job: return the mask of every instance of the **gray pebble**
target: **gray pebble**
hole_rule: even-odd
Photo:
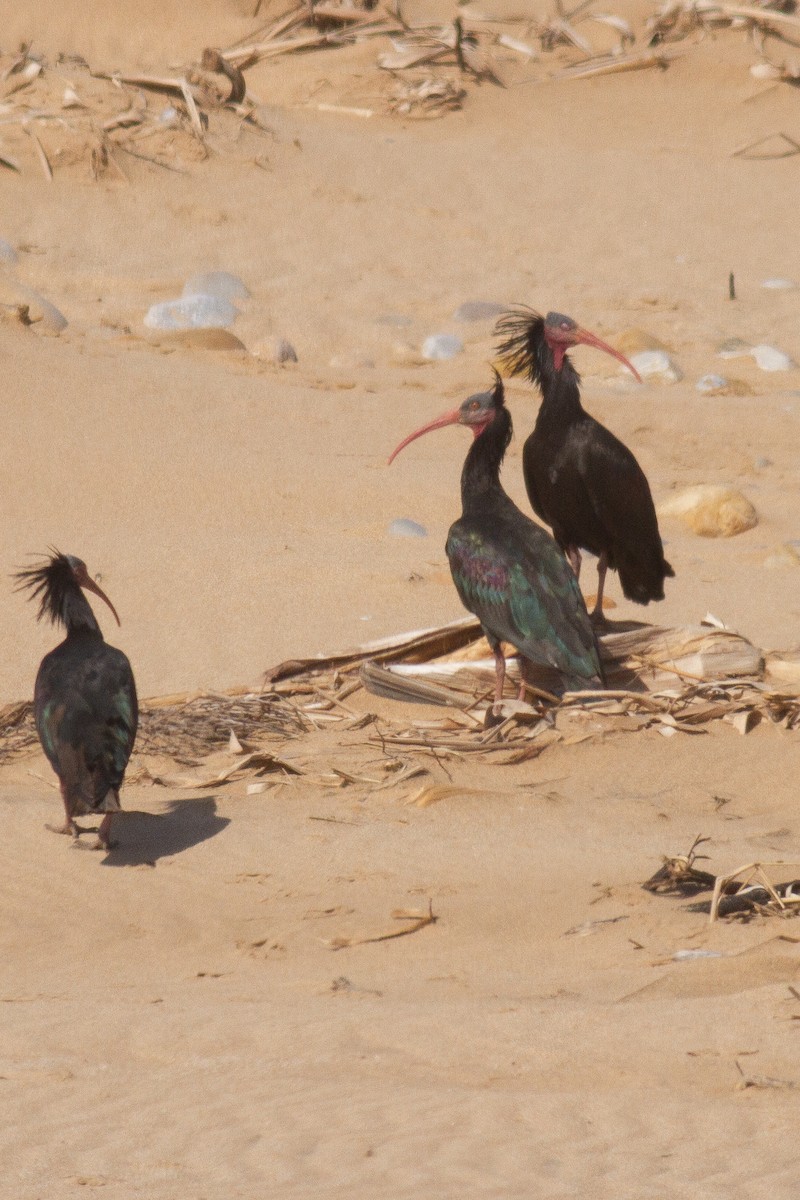
[[[275,337],[263,340],[252,347],[252,352],[254,356],[276,364],[281,364],[298,361],[297,354],[293,346],[287,339],[280,337]]]
[[[731,338],[720,344],[717,350],[717,356],[726,359],[745,357],[749,357],[752,352],[752,345],[739,338]]]
[[[13,246],[4,239],[0,238],[0,260],[13,264],[17,263],[18,259],[17,253]]]
[[[385,313],[376,318],[376,323],[380,325],[399,328],[409,327],[412,323],[412,319],[402,314],[390,313]]]
[[[706,374],[698,380],[695,386],[697,391],[706,394],[711,394],[722,391],[727,388],[728,382],[724,377],[714,374]]]
[[[298,357],[293,345],[287,339],[281,338],[276,338],[274,345],[274,353],[273,360],[278,363],[293,362],[298,362]]]
[[[496,302],[476,300],[463,303],[452,313],[452,318],[457,321],[466,322],[489,320],[499,316],[506,311],[506,306]]]

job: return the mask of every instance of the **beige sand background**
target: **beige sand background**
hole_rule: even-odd
[[[20,250],[19,276],[60,307],[70,324],[59,337],[0,322],[4,370],[0,560],[8,572],[51,543],[87,559],[124,621],[111,639],[131,656],[142,696],[255,682],[276,662],[459,616],[442,544],[454,515],[465,437],[452,430],[418,443],[388,471],[385,456],[406,432],[488,382],[492,324],[458,325],[451,314],[465,300],[521,301],[566,312],[607,338],[637,327],[667,344],[685,373],[682,383],[636,387],[589,349],[576,352],[587,406],[637,451],[659,502],[687,483],[732,483],[757,505],[759,526],[733,540],[699,540],[673,521],[662,524],[676,576],[653,620],[690,624],[711,611],[766,649],[798,642],[798,566],[782,548],[800,535],[797,519],[800,370],[766,375],[749,358],[723,363],[714,352],[730,336],[772,343],[800,361],[797,291],[763,290],[768,277],[800,278],[797,157],[755,161],[731,156],[736,147],[779,131],[800,137],[796,92],[749,76],[754,53],[743,32],[691,40],[669,68],[590,81],[471,87],[464,110],[434,123],[323,114],[317,102],[367,107],[376,93],[375,44],[265,63],[247,73],[274,126],[266,170],[245,153],[218,153],[180,174],[126,161],[130,182],[92,180],[87,168],[0,174],[0,234]],[[665,853],[682,852],[702,832],[716,871],[758,858],[797,860],[797,736],[762,724],[745,738],[721,723],[694,737],[621,734],[552,750],[522,768],[433,764],[431,777],[473,790],[426,809],[407,806],[408,791],[288,786],[248,796],[244,782],[197,793],[130,785],[118,852],[83,854],[42,830],[58,803],[42,756],[20,759],[0,770],[4,838],[0,858],[0,1178],[14,1197],[311,1197],[713,1197],[771,1199],[796,1195],[800,1012],[796,924],[777,920],[709,927],[683,903],[639,890]],[[162,70],[249,34],[252,4],[64,4],[5,5],[2,49],[28,39],[49,58],[77,52],[98,68]],[[235,331],[249,349],[280,335],[297,347],[296,366],[146,340],[142,314],[203,268],[238,272],[253,292]],[[39,659],[55,640],[9,583],[0,602],[0,702],[28,698]],[[439,921],[409,938],[333,951],[332,938],[385,931],[394,909],[429,905]],[[467,347],[453,362],[413,365],[397,347],[441,331],[460,333]],[[365,762],[363,733],[286,743],[285,754]],[[701,396],[694,382],[711,370],[741,381],[743,395]],[[522,436],[534,420],[533,397],[515,381],[508,396]],[[389,536],[396,516],[424,523],[426,540]],[[523,505],[518,439],[503,480]],[[743,1072],[793,1086],[740,1088]],[[675,951],[706,948],[722,957],[678,962]],[[641,616],[610,583],[616,616]],[[365,696],[352,702],[390,716],[390,706]],[[639,23],[647,9],[627,4],[613,8]],[[728,272],[735,271],[739,300],[727,300]]]

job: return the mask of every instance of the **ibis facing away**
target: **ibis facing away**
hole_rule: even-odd
[[[601,622],[604,585],[607,569],[617,570],[625,597],[642,605],[664,598],[664,578],[675,573],[665,558],[649,484],[633,453],[605,427],[583,409],[580,394],[580,378],[565,351],[578,344],[591,345],[617,358],[639,379],[636,370],[624,356],[566,316],[552,312],[545,317],[522,306],[501,316],[495,331],[503,339],[498,347],[500,360],[512,374],[526,374],[542,391],[542,401],[534,428],[523,447],[523,468],[527,492],[535,513],[553,529],[553,535],[579,576],[582,549],[598,556],[598,593],[592,616]]]
[[[503,382],[497,372],[494,390],[469,396],[461,405],[406,437],[391,455],[390,464],[407,444],[431,431],[456,423],[468,427],[474,436],[461,475],[462,515],[450,528],[445,548],[455,586],[463,605],[477,616],[496,660],[495,705],[502,699],[506,669],[502,642],[512,643],[519,652],[522,682],[518,698],[523,698],[531,664],[557,668],[568,688],[583,689],[603,686],[603,674],[595,635],[574,573],[549,534],[516,507],[500,485],[500,468],[512,435],[512,418],[505,405]]]
[[[82,559],[53,550],[39,566],[17,572],[18,587],[29,591],[39,602],[38,620],[44,617],[66,629],[66,638],[43,658],[35,681],[34,704],[36,728],[45,753],[59,779],[66,819],[63,827],[47,827],[77,839],[84,830],[77,826],[74,817],[91,813],[103,814],[95,848],[109,850],[112,815],[120,810],[119,792],[135,739],[138,720],[137,694],[130,663],[123,652],[107,644],[83,591],[93,592],[107,604],[119,624],[113,604],[90,575]]]

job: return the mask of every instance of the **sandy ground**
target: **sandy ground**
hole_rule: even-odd
[[[363,105],[373,86],[375,46],[258,65],[247,83],[272,105],[268,171],[241,154],[219,154],[181,174],[129,163],[130,182],[93,182],[87,173],[0,175],[1,235],[20,250],[19,277],[57,304],[71,323],[59,337],[0,321],[4,371],[0,559],[9,573],[51,543],[85,558],[120,611],[123,627],[108,637],[131,656],[142,696],[255,682],[274,663],[459,616],[442,544],[454,515],[465,436],[451,429],[415,445],[389,471],[385,456],[405,433],[490,380],[491,322],[460,326],[451,315],[464,300],[519,301],[567,312],[609,340],[635,327],[667,344],[685,374],[679,384],[635,386],[590,349],[577,352],[586,405],[636,450],[659,502],[688,483],[731,483],[757,505],[759,526],[732,540],[697,539],[672,520],[662,527],[676,575],[652,620],[691,624],[710,610],[766,649],[798,642],[798,566],[780,549],[797,538],[800,370],[766,375],[749,359],[721,362],[714,350],[727,337],[774,344],[800,362],[796,292],[761,289],[768,277],[799,278],[796,158],[754,161],[731,156],[736,147],[780,130],[799,136],[794,92],[753,81],[745,35],[724,32],[669,67],[593,81],[471,90],[465,110],[436,123],[350,118],[314,111],[312,99]],[[785,1198],[796,1195],[800,993],[795,923],[773,920],[713,927],[684,903],[640,891],[661,860],[706,834],[714,871],[757,859],[796,859],[797,736],[761,725],[745,739],[721,724],[697,736],[619,735],[554,749],[518,769],[451,761],[431,772],[465,791],[425,810],[407,806],[408,791],[330,790],[300,782],[252,796],[240,782],[202,794],[130,785],[116,852],[83,854],[42,829],[58,808],[45,760],[34,755],[1,768],[0,1173],[19,1200],[86,1195],[192,1200],[260,1196],[512,1197]],[[248,5],[140,5],[126,24],[47,0],[32,17],[15,5],[2,37],[121,68],[151,70],[249,34]],[[237,271],[253,293],[234,330],[249,350],[275,335],[291,339],[300,361],[282,369],[243,352],[219,353],[146,338],[141,316],[201,268]],[[9,585],[2,601],[0,703],[29,697],[38,660],[55,638]],[[428,908],[439,920],[409,937],[333,951],[332,940],[387,931],[395,908]],[[404,348],[439,330],[460,333],[467,349],[452,362],[415,365]],[[327,735],[313,749],[339,765],[364,756],[363,734]],[[740,381],[741,395],[700,396],[694,382],[710,370]],[[532,425],[536,405],[516,381],[508,392],[520,435]],[[505,486],[524,505],[518,440],[506,461]],[[421,521],[430,536],[405,540],[387,533],[396,516]],[[610,582],[616,616],[642,617]],[[719,950],[721,957],[675,961],[679,949]],[[743,1074],[782,1085],[741,1088]],[[728,272],[735,271],[739,300],[727,300]]]

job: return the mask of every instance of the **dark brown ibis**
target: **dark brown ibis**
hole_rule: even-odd
[[[35,682],[34,703],[36,727],[44,751],[58,777],[66,815],[64,827],[47,827],[76,838],[84,831],[75,824],[75,816],[91,813],[104,813],[98,832],[97,848],[109,849],[112,815],[120,810],[119,792],[136,736],[138,717],[137,695],[131,665],[123,652],[107,644],[83,591],[93,592],[108,605],[119,625],[116,609],[79,558],[53,550],[39,566],[17,572],[18,589],[26,589],[40,602],[38,615],[66,628],[66,638],[42,660]]]
[[[602,601],[607,569],[617,570],[625,597],[641,605],[664,598],[664,578],[675,574],[664,554],[649,483],[632,452],[583,408],[580,396],[580,378],[565,351],[580,343],[605,351],[629,368],[638,381],[638,372],[623,355],[566,316],[551,312],[546,317],[522,307],[510,311],[497,322],[496,333],[503,338],[498,348],[501,361],[513,374],[525,374],[542,390],[542,400],[535,426],[523,447],[523,468],[527,492],[535,513],[552,528],[554,536],[579,576],[582,549],[598,556],[598,591],[592,619],[603,620]]]
[[[406,437],[389,457],[390,464],[406,445],[426,433],[455,423],[469,427],[474,439],[466,457],[461,478],[462,516],[450,527],[446,547],[452,577],[463,605],[477,616],[494,655],[496,666],[495,705],[502,699],[505,676],[504,641],[513,644],[519,652],[522,682],[518,698],[523,699],[531,665],[549,666],[560,672],[567,687],[578,689],[602,687],[603,677],[596,639],[575,575],[549,534],[520,511],[503,490],[499,478],[501,465],[512,435],[512,420],[504,401],[504,385],[498,373],[493,391],[471,395],[458,407]]]

